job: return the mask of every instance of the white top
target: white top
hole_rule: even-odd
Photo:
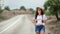
[[[42,20],[47,20],[47,18],[44,13],[43,18],[44,19],[42,19],[42,15],[38,16],[40,15],[37,16],[37,21],[36,25],[41,25],[39,24],[44,25],[46,24],[41,22],[43,21]]]

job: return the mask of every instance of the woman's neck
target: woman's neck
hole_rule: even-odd
[[[37,14],[40,16],[42,14]]]

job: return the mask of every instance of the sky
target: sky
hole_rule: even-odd
[[[2,7],[9,6],[11,10],[12,9],[18,9],[22,6],[25,6],[26,9],[32,8],[35,9],[36,7],[40,7],[43,8],[43,6],[46,1],[47,0],[3,0],[3,2],[4,6]]]

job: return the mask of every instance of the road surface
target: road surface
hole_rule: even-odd
[[[18,15],[8,20],[6,20],[2,22],[0,22],[0,34],[36,34],[35,31],[35,27],[31,20],[30,20],[28,16],[30,15]],[[50,32],[47,28],[45,34],[48,34]]]

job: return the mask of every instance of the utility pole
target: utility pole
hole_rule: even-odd
[[[4,1],[2,0],[0,0],[0,6],[1,10],[4,4]]]

